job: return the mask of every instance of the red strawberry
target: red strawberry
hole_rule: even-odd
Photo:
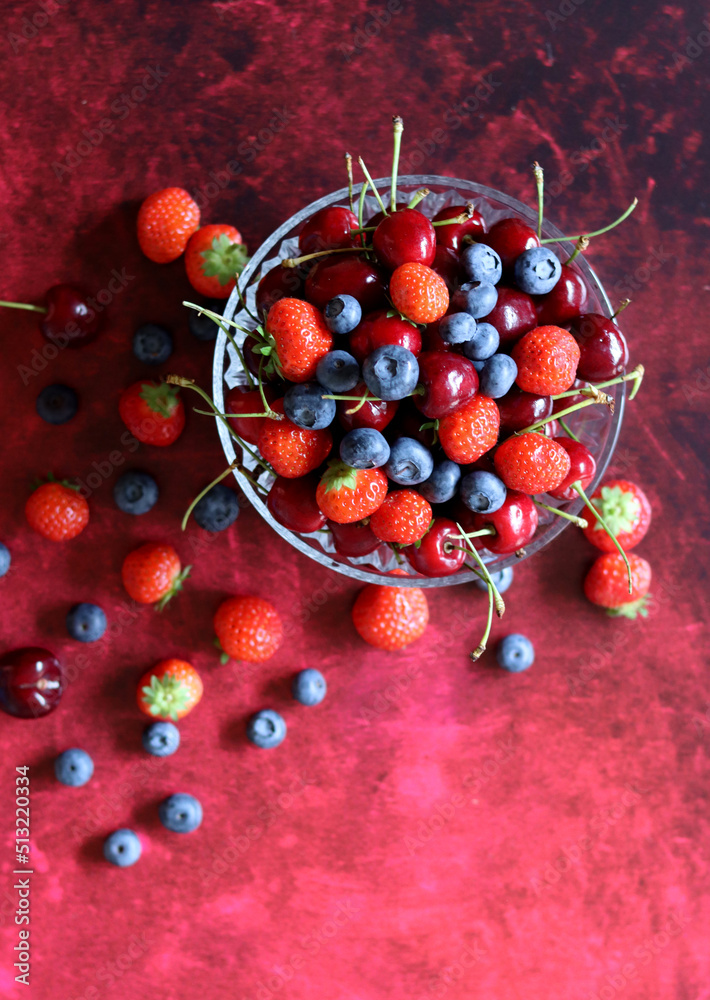
[[[301,383],[314,379],[318,361],[331,349],[333,342],[332,336],[325,323],[322,313],[310,303],[295,298],[282,298],[270,308],[266,321],[266,332],[275,342],[279,366],[282,374],[291,381]]]
[[[564,481],[570,470],[570,457],[567,451],[556,441],[538,433],[527,433],[517,436],[511,436],[497,448],[494,457],[496,471],[508,488],[532,495],[543,493],[556,488]]]
[[[404,489],[394,491],[387,496],[381,505],[371,516],[370,526],[374,534],[383,541],[407,545],[418,541],[425,535],[432,521],[432,509],[427,500],[414,490]]]
[[[156,192],[147,197],[139,209],[137,224],[138,241],[143,252],[148,258],[157,263],[165,263],[175,260],[183,253],[192,234],[200,227],[200,210],[187,191],[173,186]]]
[[[141,442],[158,446],[167,446],[175,442],[184,429],[185,421],[184,407],[177,388],[166,383],[158,383],[151,381],[136,382],[123,392],[119,401],[119,414],[129,431]]]
[[[211,298],[222,299],[228,298],[235,286],[235,277],[241,273],[248,259],[246,247],[238,230],[232,226],[222,224],[205,226],[197,230],[190,238],[185,251],[185,266],[188,279],[193,288],[201,294]]]
[[[281,415],[281,419],[265,418],[258,439],[258,448],[265,460],[270,463],[277,475],[286,478],[298,478],[314,470],[325,461],[332,448],[332,435],[328,429],[314,430],[300,428],[283,415],[283,399],[278,399],[272,405],[272,410]]]
[[[321,511],[331,520],[341,524],[347,524],[359,521],[373,514],[381,505],[387,494],[387,478],[379,469],[355,470],[341,461],[333,461],[319,483],[316,493],[316,500]]]
[[[499,429],[500,415],[496,404],[492,399],[479,394],[459,409],[440,420],[438,431],[440,441],[445,453],[449,459],[460,464],[468,464],[476,461],[496,444]]]
[[[283,627],[281,619],[277,611],[271,603],[259,597],[247,596],[239,596],[226,599],[219,607],[214,618],[214,627],[219,645],[224,653],[223,660],[230,657],[239,660],[253,662],[263,662],[273,655],[282,643],[283,637]]]
[[[265,413],[262,397],[258,389],[250,389],[246,386],[236,386],[228,392],[225,404],[225,413],[236,415],[228,421],[237,435],[249,444],[258,444],[258,440],[265,418],[255,417],[239,417],[239,414]],[[264,393],[268,403],[273,403],[276,397],[276,392],[270,385],[263,385]]]
[[[189,574],[191,567],[189,566],[182,570],[180,560],[174,548],[169,545],[146,543],[129,554],[124,561],[121,573],[124,587],[129,596],[135,601],[142,604],[158,604],[157,610],[162,610],[175,594],[182,589],[182,584]]]
[[[624,551],[628,552],[638,544],[647,532],[651,521],[651,505],[644,492],[636,484],[623,480],[612,480],[599,487],[591,497],[592,503],[599,511]],[[590,517],[590,523],[584,534],[591,543],[604,552],[614,552],[616,548],[598,520],[592,523]]]
[[[376,648],[391,651],[403,648],[420,637],[425,631],[429,618],[428,602],[423,590],[414,587],[382,586],[372,584],[367,586],[359,593],[352,610],[353,623],[360,636],[368,643]]]
[[[574,382],[580,357],[579,345],[570,333],[556,326],[542,326],[531,330],[523,336],[513,348],[512,355],[518,369],[516,381],[519,387],[527,392],[543,395],[554,395],[568,390]]]
[[[391,276],[389,290],[392,301],[396,309],[409,319],[418,324],[428,324],[440,319],[447,311],[449,304],[449,292],[445,281],[433,269],[421,263],[408,262],[397,268]]]
[[[628,554],[632,581],[632,594],[628,590],[628,577],[626,567],[621,555],[617,552],[603,554],[597,558],[586,576],[584,583],[584,594],[590,602],[607,609],[612,616],[634,618],[639,614],[645,617],[647,613],[647,596],[651,580],[651,568],[649,562],[633,553]]]
[[[138,705],[142,712],[152,718],[176,721],[186,716],[201,700],[203,693],[203,684],[199,674],[191,664],[180,659],[170,658],[161,661],[153,668],[145,673],[139,681],[137,696]]]
[[[30,527],[39,534],[52,541],[66,541],[79,535],[89,523],[89,508],[86,499],[80,496],[76,489],[59,482],[48,482],[38,487],[29,497],[25,506],[25,514]]]

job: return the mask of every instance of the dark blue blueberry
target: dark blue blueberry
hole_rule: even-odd
[[[478,373],[480,374],[485,364],[485,361],[475,361],[475,360],[471,362]]]
[[[457,490],[461,476],[460,466],[449,459],[443,459],[436,464],[429,478],[419,484],[418,491],[429,503],[443,503],[453,498]]]
[[[58,781],[64,785],[72,787],[80,787],[88,783],[94,772],[94,764],[89,754],[80,749],[73,748],[65,751],[56,758],[54,765],[55,775]]]
[[[434,462],[431,452],[425,446],[415,439],[406,437],[399,437],[391,446],[390,457],[384,468],[385,472],[390,479],[399,484],[409,486],[421,483],[428,479],[433,472]]]
[[[466,282],[453,295],[452,308],[468,313],[476,319],[482,318],[490,313],[497,303],[498,293],[496,288],[493,284],[482,282]]]
[[[205,530],[216,533],[224,530],[236,521],[240,511],[239,505],[236,494],[224,484],[218,483],[197,503],[193,511],[196,524]]]
[[[474,335],[471,340],[464,345],[463,352],[465,356],[472,361],[484,361],[496,353],[499,347],[500,339],[498,332],[495,327],[488,323],[478,323]]]
[[[141,361],[147,364],[154,365],[163,364],[171,355],[173,351],[173,341],[172,334],[165,328],[156,324],[149,323],[141,326],[137,329],[133,337],[133,354]]]
[[[458,313],[452,313],[443,317],[439,324],[439,334],[442,340],[449,344],[461,344],[470,342],[475,335],[476,327],[476,321],[468,312],[460,312]]]
[[[343,294],[335,297],[326,304],[324,311],[325,322],[327,327],[333,334],[342,335],[352,332],[360,323],[362,316],[362,310],[360,304],[352,295]]]
[[[489,283],[495,285],[500,281],[502,274],[502,263],[500,257],[494,249],[481,243],[474,243],[463,250],[460,257],[464,272],[468,281]]]
[[[178,728],[172,722],[164,721],[157,721],[148,725],[144,730],[142,736],[142,744],[144,749],[153,756],[162,757],[170,756],[178,749],[180,742],[180,734]]]
[[[334,350],[323,356],[318,363],[316,370],[316,377],[319,384],[327,389],[329,393],[337,394],[346,393],[355,388],[360,380],[360,368],[356,359],[346,351],[340,350]]]
[[[546,294],[553,289],[561,277],[561,265],[559,259],[549,247],[534,247],[521,253],[515,261],[514,270],[515,282],[522,291],[528,294]]]
[[[343,462],[355,469],[370,469],[379,468],[388,462],[390,455],[390,447],[384,436],[377,430],[373,428],[356,428],[346,434],[340,445],[340,457]]]
[[[166,829],[178,833],[189,833],[194,831],[202,824],[203,812],[201,804],[194,796],[184,793],[177,793],[170,796],[159,804],[158,810],[160,821]]]
[[[211,341],[215,340],[219,332],[219,328],[215,322],[209,317],[199,313],[193,309],[188,309],[188,324],[191,334],[198,339],[202,341]],[[211,300],[203,304],[204,307],[221,316],[225,305],[224,301],[216,300]]]
[[[505,669],[513,673],[521,672],[527,669],[533,664],[535,657],[534,647],[528,638],[519,634],[511,634],[501,639],[496,650],[496,656],[498,664]]]
[[[3,577],[9,570],[11,563],[11,555],[9,550],[6,545],[0,542],[0,577]]]
[[[36,411],[41,418],[50,424],[59,425],[66,423],[74,417],[78,409],[78,397],[76,392],[69,387],[59,384],[55,384],[45,387],[39,394],[36,401]]]
[[[498,591],[501,595],[508,590],[513,581],[514,572],[512,567],[505,567],[505,568],[491,574],[492,579]],[[488,587],[487,582],[478,576],[474,581],[475,584],[480,590],[487,591]]]
[[[513,358],[505,354],[495,354],[487,360],[479,374],[479,389],[480,393],[491,398],[498,399],[505,395],[513,385],[517,377],[517,366]]]
[[[141,515],[150,511],[157,501],[159,493],[157,484],[151,475],[137,470],[129,470],[121,475],[115,483],[113,492],[114,500],[121,511],[134,515]]]
[[[327,690],[327,685],[324,677],[317,669],[308,668],[301,671],[293,678],[292,687],[292,693],[294,698],[303,705],[312,706],[319,704],[325,697]]]
[[[129,829],[119,829],[108,836],[103,845],[104,858],[111,863],[120,867],[127,867],[136,863],[140,858],[142,851],[140,840],[135,832]]]
[[[415,356],[407,349],[397,345],[385,345],[374,350],[365,360],[362,371],[363,378],[369,390],[380,399],[388,401],[401,399],[411,394],[417,384],[419,375],[419,367]]]
[[[247,738],[258,747],[267,749],[276,747],[285,739],[287,729],[285,721],[278,713],[270,709],[266,709],[258,712],[250,718],[247,727]]]
[[[491,513],[501,508],[506,500],[506,488],[502,480],[492,473],[480,469],[467,474],[461,479],[460,494],[462,502],[472,511],[476,513]]]
[[[329,426],[335,418],[336,410],[336,400],[322,398],[328,394],[323,387],[316,383],[291,384],[284,397],[283,404],[285,416],[300,428],[315,430],[323,429]]]
[[[107,621],[105,613],[99,606],[89,603],[79,603],[71,608],[66,617],[66,625],[68,633],[73,639],[83,642],[94,642],[103,637],[107,627]]]

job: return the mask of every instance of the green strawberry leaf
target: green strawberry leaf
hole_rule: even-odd
[[[206,277],[216,277],[221,285],[226,285],[241,273],[248,259],[247,249],[245,245],[231,242],[225,233],[223,233],[213,239],[211,248],[203,251],[201,255],[204,261],[202,270]]]
[[[355,490],[357,486],[357,479],[358,471],[340,460],[334,460],[329,463],[329,467],[321,480],[325,487],[326,493],[336,490],[345,489]]]
[[[636,601],[629,602],[619,607],[607,610],[608,616],[616,618],[621,617],[634,620],[639,616],[644,617],[648,617],[648,605],[651,595],[648,594]]]
[[[179,389],[175,386],[164,383],[157,385],[150,382],[141,384],[140,398],[144,400],[152,411],[165,418],[170,418],[178,405]]]
[[[636,496],[620,487],[601,486],[601,496],[592,499],[592,504],[601,514],[607,523],[612,533],[617,536],[621,533],[631,532],[635,526],[640,513],[640,505]],[[594,527],[595,531],[604,530],[601,522],[597,521]]]

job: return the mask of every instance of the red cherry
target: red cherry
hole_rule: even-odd
[[[482,215],[476,209],[465,222],[435,227],[437,244],[442,247],[458,252],[462,249],[464,236],[469,235],[478,240],[486,231],[486,225]],[[453,205],[439,211],[435,216],[433,222],[454,218],[462,214],[468,213],[469,205]]]
[[[267,498],[267,506],[273,517],[291,531],[307,534],[325,527],[326,519],[317,505],[315,496],[320,477],[314,473],[299,478],[291,479],[279,477],[274,481]]]
[[[64,680],[60,663],[53,653],[41,647],[25,647],[5,653],[0,659],[0,708],[10,715],[20,718],[37,718],[48,714],[55,709],[61,698],[64,688]]]
[[[369,228],[377,227],[388,215],[380,210],[367,220],[366,219],[365,226]],[[402,202],[398,202],[396,208],[397,213],[398,212],[408,208],[407,203]]]
[[[540,420],[550,416],[553,411],[553,401],[550,396],[542,396],[525,392],[515,385],[507,394],[497,401],[500,414],[500,428],[502,433],[510,433],[521,430]]]
[[[492,525],[497,533],[493,536],[483,536],[473,540],[477,548],[485,548],[496,554],[507,554],[515,552],[530,542],[535,534],[538,522],[538,514],[537,509],[531,497],[518,491],[508,490],[505,502],[497,511],[489,514],[475,514],[472,521],[476,531]]]
[[[299,248],[302,255],[328,250],[344,248],[355,245],[358,237],[350,231],[358,228],[358,219],[348,208],[340,206],[330,206],[317,211],[303,226],[299,235]]]
[[[570,326],[570,331],[580,347],[580,358],[577,370],[578,377],[590,381],[598,381],[616,377],[624,372],[629,360],[628,347],[624,336],[614,321],[596,313],[589,313],[573,320]]]
[[[386,315],[386,310],[379,310],[364,315],[358,326],[349,335],[349,346],[350,352],[356,359],[361,364],[372,351],[372,345],[371,341],[372,329],[376,320]]]
[[[270,383],[275,386],[283,385],[283,381],[275,370],[271,374],[267,374],[265,370],[268,361],[268,357],[261,354],[259,348],[262,343],[252,336],[247,336],[243,344],[242,349],[245,365],[253,375],[259,378],[260,368],[261,366],[261,379],[263,383]]]
[[[465,559],[459,529],[454,522],[446,518],[435,518],[427,533],[423,537],[419,546],[410,545],[405,550],[408,559],[413,568],[424,576],[434,577],[451,575],[461,569]]]
[[[356,254],[346,254],[324,258],[318,261],[306,280],[305,295],[307,300],[321,309],[336,295],[349,294],[358,300],[364,313],[386,306],[385,281],[383,274],[375,265]]]
[[[439,419],[455,411],[472,399],[478,388],[478,374],[472,362],[458,354],[426,351],[419,358],[419,381],[426,391],[413,397],[416,406],[429,420]]]
[[[347,431],[361,427],[370,427],[382,431],[393,419],[397,411],[398,404],[395,400],[389,402],[378,400],[369,401],[360,406],[357,412],[350,414],[346,411],[358,405],[356,401],[346,400],[340,400],[336,403],[338,419],[342,427]],[[367,392],[367,387],[362,381],[347,395],[362,396]]]
[[[504,269],[511,269],[516,259],[524,251],[541,245],[536,231],[517,217],[501,219],[493,225],[488,233],[479,237],[479,241],[493,248],[499,254]]]
[[[80,347],[95,339],[101,324],[99,313],[91,305],[85,293],[74,286],[59,284],[49,289],[46,296],[47,311],[40,323],[41,331],[45,338],[60,347]]]
[[[403,264],[411,262],[420,263],[428,266],[433,262],[436,245],[436,232],[430,220],[416,209],[406,208],[382,219],[373,235],[373,245],[378,261],[392,271]]]
[[[461,282],[461,269],[459,259],[455,251],[445,246],[437,245],[433,261],[431,267],[445,282],[451,295]],[[439,227],[444,229],[455,228],[457,226],[449,226],[447,227]]]
[[[552,420],[547,423],[540,429],[540,433],[549,438],[556,438],[561,432],[560,426],[557,420]]]
[[[346,524],[340,524],[328,520],[328,526],[331,530],[336,551],[341,555],[352,558],[368,555],[377,549],[383,543],[374,534],[369,526],[369,522],[362,521]]]
[[[538,317],[538,325],[563,325],[581,313],[586,306],[588,295],[586,282],[581,272],[573,266],[562,264],[561,269],[561,277],[553,289],[545,295],[537,297],[535,301]]]
[[[419,328],[404,320],[399,315],[389,316],[385,313],[380,313],[372,325],[370,337],[371,351],[386,345],[396,345],[405,348],[418,358],[422,347],[422,338]]]
[[[439,325],[440,321],[436,321],[426,326],[423,338],[424,348],[426,351],[445,352],[453,352],[454,346],[442,340],[439,331]]]
[[[305,284],[305,279],[310,268],[306,263],[295,268],[289,268],[279,264],[264,275],[259,282],[256,293],[256,308],[258,316],[265,316],[273,304],[280,299],[286,297],[302,298]]]
[[[225,412],[229,414],[250,413],[259,413],[264,412],[264,404],[258,389],[251,389],[247,386],[237,386],[229,391],[225,403]],[[258,444],[259,435],[265,418],[253,417],[230,419],[229,423],[237,435],[250,444]],[[269,404],[278,397],[272,385],[264,385],[264,394]]]
[[[555,490],[548,491],[549,495],[557,499],[566,501],[576,499],[579,495],[576,490],[572,488],[572,484],[579,481],[585,490],[596,474],[596,461],[587,447],[583,444],[565,436],[557,436],[553,439],[566,450],[570,458],[570,470],[567,476]]]
[[[433,448],[437,440],[437,436],[433,426],[424,430],[420,430],[423,424],[428,422],[426,417],[413,405],[411,399],[401,400],[395,421],[387,428],[387,439],[392,441],[401,436],[412,438],[423,444],[428,448]]]
[[[532,297],[517,289],[503,286],[498,288],[498,299],[496,305],[489,315],[481,320],[494,326],[498,332],[502,344],[512,343],[538,325],[537,314]]]

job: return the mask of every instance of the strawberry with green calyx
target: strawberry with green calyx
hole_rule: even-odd
[[[357,470],[340,461],[331,461],[316,490],[316,501],[320,510],[331,520],[340,524],[354,523],[372,515],[382,504],[387,494],[388,486],[386,476],[379,469]]]
[[[628,557],[631,581],[631,590],[627,586],[627,569],[620,555],[614,551],[598,556],[584,580],[584,594],[590,602],[606,609],[608,614],[613,617],[636,618],[639,614],[643,617],[647,616],[650,584],[652,574],[650,564],[644,559],[631,552]]]
[[[185,265],[188,279],[195,290],[210,298],[224,299],[228,298],[235,286],[235,279],[242,271],[248,259],[247,250],[237,229],[227,225],[207,225],[197,230],[191,237],[185,250]]]
[[[333,341],[332,335],[326,325],[322,312],[309,302],[293,298],[281,298],[271,308],[267,316],[265,327],[267,342],[265,346],[275,345],[281,372],[290,381],[300,383],[315,380],[317,362],[332,349]]]
[[[157,383],[153,381],[141,381],[133,384],[122,393],[119,402],[119,413],[122,420],[133,436],[143,443],[159,446],[167,446],[175,442],[184,429],[185,421],[184,407],[177,388],[166,383]]]
[[[625,480],[611,480],[597,489],[590,499],[593,506],[601,515],[623,550],[627,552],[636,546],[646,534],[650,525],[652,515],[650,502],[641,488],[635,484]],[[604,552],[614,551],[614,545],[597,518],[590,518],[590,523],[584,534],[591,543]]]
[[[77,486],[68,481],[57,481],[51,475],[48,482],[38,483],[25,504],[25,516],[31,528],[39,534],[52,541],[65,541],[74,538],[84,530],[89,521],[89,507],[85,498],[79,495]]]
[[[169,658],[161,661],[141,678],[138,685],[137,699],[139,707],[143,713],[154,719],[177,721],[187,715],[201,700],[203,692],[203,683],[195,668],[188,662],[173,658]]]
[[[182,568],[178,554],[172,546],[155,543],[146,543],[133,551],[125,558],[121,573],[123,585],[129,596],[139,604],[157,604],[157,611],[162,611],[167,604],[182,588],[182,584],[190,573],[191,567]]]

